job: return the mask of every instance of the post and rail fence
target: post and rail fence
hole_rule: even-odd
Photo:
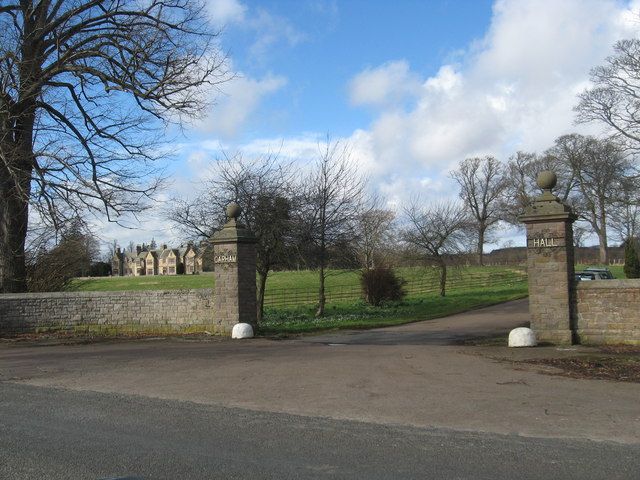
[[[524,268],[515,267],[506,271],[494,271],[473,273],[461,275],[454,271],[448,277],[446,286],[447,292],[452,292],[477,288],[509,286],[523,283],[527,281],[527,274]],[[285,307],[308,306],[316,304],[318,300],[318,288],[301,287],[296,288],[268,289],[265,295],[264,306],[270,308]],[[431,294],[437,294],[440,289],[440,281],[438,275],[434,274],[420,278],[408,280],[404,287],[408,298]],[[353,302],[362,299],[362,290],[358,284],[328,285],[325,292],[327,303]]]

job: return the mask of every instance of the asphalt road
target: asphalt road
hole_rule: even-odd
[[[71,391],[2,382],[0,386],[0,479],[181,479],[354,478],[375,479],[550,479],[640,479],[640,445],[458,432],[449,430],[395,426],[255,411],[125,395]]]

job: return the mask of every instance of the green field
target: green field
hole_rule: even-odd
[[[207,272],[199,275],[120,277],[101,277],[86,279],[74,279],[66,289],[70,291],[118,291],[141,290],[165,290],[213,288],[214,280],[213,273]],[[303,291],[314,292],[318,289],[318,276],[316,271],[302,270],[304,271],[287,271],[273,272],[269,277],[267,285],[267,298],[290,294]],[[465,279],[473,281],[488,277],[502,275],[521,270],[517,268],[503,267],[461,267],[450,269],[449,274],[450,283],[454,287]],[[337,270],[330,272],[326,284],[328,294],[355,289],[359,292],[359,272],[352,270]],[[409,288],[417,283],[435,282],[437,278],[437,271],[432,268],[422,267],[396,268],[397,273],[407,281]],[[609,266],[616,278],[625,278],[622,266]],[[576,265],[576,270],[583,270],[586,265]]]
[[[207,272],[199,275],[120,277],[103,277],[75,279],[67,286],[67,291],[114,291],[191,289],[214,288],[214,273]],[[271,273],[267,283],[266,301],[282,296],[291,297],[308,292],[312,297],[316,295],[319,283],[317,271],[302,270],[304,271],[283,271]],[[449,269],[448,284],[452,289],[462,285],[483,286],[490,279],[501,279],[505,277],[522,277],[522,269],[506,267],[462,267]],[[329,297],[333,295],[347,297],[352,294],[359,298],[359,270],[334,270],[329,272],[326,282],[326,290]],[[438,270],[428,267],[406,267],[395,270],[407,283],[408,292],[422,293],[421,289],[425,291],[432,286],[436,287],[438,280]]]
[[[213,288],[213,273],[205,273],[200,275],[153,276],[127,277],[97,277],[91,278],[73,279],[65,290],[72,291],[121,291],[144,290],[164,290]]]

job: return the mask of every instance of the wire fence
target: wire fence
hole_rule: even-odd
[[[526,271],[522,268],[515,267],[506,270],[468,273],[453,272],[447,277],[446,288],[447,292],[452,292],[490,287],[504,287],[518,285],[527,281]],[[267,289],[264,302],[265,307],[283,307],[310,306],[318,303],[318,288],[301,287],[297,288]],[[408,279],[404,287],[407,297],[418,297],[438,293],[440,289],[440,278],[432,272],[425,272],[424,276]],[[341,303],[355,301],[362,299],[362,290],[359,284],[350,283],[339,285],[326,285],[325,290],[326,303]]]

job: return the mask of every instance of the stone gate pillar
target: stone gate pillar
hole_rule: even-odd
[[[228,222],[210,238],[214,249],[214,309],[215,321],[225,333],[230,333],[236,323],[250,323],[255,329],[257,317],[256,288],[256,237],[244,226],[237,221],[242,211],[237,203],[231,203],[226,210]]]
[[[545,171],[538,175],[537,182],[543,193],[534,199],[518,219],[526,225],[529,302],[529,308],[531,319],[531,327],[535,332],[539,341],[557,344],[573,344],[575,330],[573,316],[573,310],[575,290],[574,281],[574,254],[572,225],[576,218],[571,209],[552,193],[557,181],[556,173]]]

